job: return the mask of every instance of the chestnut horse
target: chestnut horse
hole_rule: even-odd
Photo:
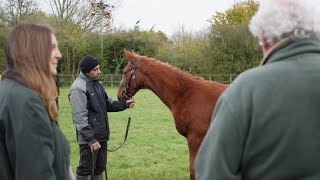
[[[190,169],[190,178],[194,180],[194,161],[196,154],[209,126],[213,109],[220,94],[229,86],[227,85],[211,81],[204,80],[203,78],[193,76],[190,74],[182,71],[169,65],[148,57],[139,55],[135,53],[124,50],[124,53],[129,62],[124,69],[123,72],[121,83],[118,89],[117,95],[120,100],[125,100],[133,96],[141,89],[148,89],[154,92],[171,111],[175,121],[175,125],[178,132],[187,139],[189,151]]]

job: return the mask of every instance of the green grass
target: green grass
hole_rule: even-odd
[[[189,157],[186,139],[176,131],[174,120],[170,111],[161,101],[158,97],[148,90],[140,90],[135,97],[136,105],[132,112],[132,118],[128,138],[125,144],[117,152],[108,152],[108,178],[114,180],[152,179],[156,180],[177,179],[189,179]],[[59,107],[60,105],[59,115],[59,125],[69,141],[71,150],[71,165],[74,172],[75,172],[79,159],[79,151],[75,135],[75,128],[72,122],[71,115],[71,111],[67,96],[68,91],[68,87],[62,87],[60,90]],[[108,149],[113,149],[123,142],[128,117],[131,110],[124,110],[126,111],[109,113],[109,121],[111,136],[108,145]],[[116,100],[117,87],[106,87],[108,95]]]

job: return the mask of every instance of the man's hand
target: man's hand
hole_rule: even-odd
[[[101,147],[100,143],[98,142],[95,143],[91,145],[90,146],[91,152],[94,152],[100,149]]]
[[[130,99],[126,101],[126,105],[127,104],[129,108],[133,108],[135,104],[135,102],[133,98],[130,98]]]

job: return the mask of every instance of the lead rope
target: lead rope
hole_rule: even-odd
[[[132,114],[132,108],[130,108],[130,113],[128,119],[126,131],[124,140],[122,144],[115,149],[111,150],[107,149],[107,151],[112,152],[114,152],[121,148],[121,146],[123,146],[127,138],[129,130]],[[96,153],[92,152],[92,159],[93,163],[91,178],[93,180],[94,178],[94,176],[95,163],[94,154]],[[107,152],[106,154],[105,160],[106,164],[105,177],[106,180],[108,180],[107,171]]]
[[[107,171],[107,151],[106,153],[105,156],[106,154],[105,159],[106,165],[105,176],[105,180],[108,180]]]
[[[93,165],[92,169],[91,180],[94,180],[94,176],[95,164],[95,152],[94,151],[90,151],[92,152],[92,163],[93,161],[92,165]]]
[[[110,150],[107,148],[107,151],[112,152],[114,152],[121,148],[124,144],[127,138],[129,130],[131,120],[132,114],[132,108],[130,108],[130,113],[128,117],[128,120],[126,130],[124,139],[121,145],[119,145],[116,149]]]
[[[127,138],[129,130],[131,120],[132,114],[132,108],[130,108],[130,113],[128,117],[128,120],[126,129],[125,136],[124,140],[121,145],[119,145],[116,149],[110,150],[107,148],[107,152],[108,150],[110,152],[114,152],[121,148],[124,144]],[[105,158],[106,163],[105,178],[107,180],[108,180],[107,171],[107,153],[106,151],[106,160]]]
[[[91,180],[94,180],[95,172],[94,174],[95,166],[95,160],[96,162],[95,156],[95,152],[94,151],[90,152],[92,153],[92,159],[93,163],[92,164],[93,168],[92,166]],[[106,167],[105,174],[105,179],[108,180],[107,172],[107,168]],[[107,154],[106,152],[106,157],[104,159],[106,163],[107,163],[106,159],[107,161]],[[101,148],[100,148],[97,154],[103,149]],[[101,155],[103,155],[102,153]]]

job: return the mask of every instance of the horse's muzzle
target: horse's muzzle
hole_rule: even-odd
[[[126,94],[126,92],[124,89],[120,97],[118,97],[118,100],[122,101],[126,101],[133,97],[131,94]]]

